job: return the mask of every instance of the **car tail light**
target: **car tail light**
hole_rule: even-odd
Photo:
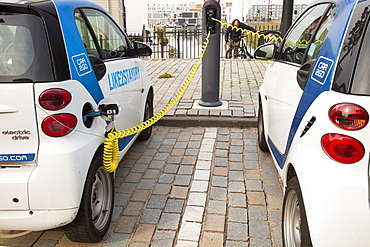
[[[64,136],[68,134],[76,127],[77,123],[77,119],[74,115],[70,114],[54,114],[56,115],[47,116],[42,123],[42,129],[45,134],[52,137],[59,137]]]
[[[341,103],[335,105],[330,108],[329,113],[329,117],[332,122],[337,126],[343,129],[348,130],[358,130],[364,128],[367,124],[369,120],[369,116],[366,110],[360,106],[355,104],[345,103]]]
[[[49,89],[40,94],[39,101],[39,102],[41,106],[45,109],[50,110],[58,110],[63,108],[69,104],[71,100],[71,94],[67,91],[63,89]]]
[[[330,157],[336,161],[347,164],[354,163],[362,159],[365,151],[363,146],[361,142],[351,137],[345,135],[337,134],[327,134],[322,137],[321,142],[322,147],[326,154]]]

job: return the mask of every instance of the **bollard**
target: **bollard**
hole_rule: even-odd
[[[210,31],[209,44],[203,58],[202,65],[202,96],[199,102],[199,106],[213,107],[220,106],[223,104],[219,99],[220,75],[220,23],[211,19],[214,18],[220,20],[221,18],[221,10],[220,6],[218,2],[214,0],[209,0],[204,3],[202,11],[202,25],[203,41],[208,36],[208,32]]]

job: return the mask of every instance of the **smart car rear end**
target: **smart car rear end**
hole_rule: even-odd
[[[104,138],[114,125],[119,130],[134,126],[153,115],[153,90],[146,74],[143,62],[138,58],[138,54],[150,55],[151,50],[143,44],[139,47],[131,45],[126,36],[105,10],[95,3],[88,1],[50,0],[46,1],[31,1],[24,4],[0,3],[0,191],[0,230],[43,230],[66,225],[65,230],[68,237],[74,241],[87,242],[99,242],[107,231],[109,226],[114,204],[114,174],[105,171],[102,161]],[[150,137],[151,127],[140,134],[130,136],[119,140],[119,157],[122,158],[137,137],[145,139]]]

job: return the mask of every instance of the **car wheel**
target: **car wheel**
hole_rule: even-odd
[[[113,173],[109,173],[104,169],[101,155],[94,158],[87,176],[83,193],[79,210],[77,215],[73,222],[64,227],[65,234],[71,241],[78,242],[98,242],[102,240],[109,228],[112,216],[114,203],[114,182]]]
[[[283,214],[282,218],[283,234],[283,242],[284,246],[291,247],[312,247],[307,221],[302,195],[299,183],[297,177],[294,177],[288,181],[283,203]]]
[[[144,116],[143,122],[144,120],[144,122],[149,119],[153,117],[153,96],[150,92],[146,101]],[[149,139],[152,133],[153,126],[151,126],[141,132],[138,137],[138,139],[142,140],[146,140]]]
[[[260,149],[265,152],[269,151],[265,136],[264,124],[263,115],[262,106],[260,105],[259,104],[258,122],[258,144]]]

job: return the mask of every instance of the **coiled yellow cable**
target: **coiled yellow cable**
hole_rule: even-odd
[[[118,139],[126,137],[135,134],[144,130],[154,124],[158,121],[178,102],[185,92],[190,84],[193,78],[201,63],[203,57],[207,48],[209,41],[210,32],[209,32],[203,44],[197,59],[193,65],[190,71],[182,85],[180,89],[173,97],[167,105],[158,113],[151,118],[133,127],[124,130],[116,131],[113,129],[108,135],[104,142],[103,159],[103,165],[105,169],[109,172],[115,171],[119,164],[119,152]]]
[[[266,38],[273,39],[271,40],[278,41],[282,41],[282,39],[281,37],[277,37],[273,35],[266,35],[261,33],[255,32],[248,30],[237,27],[230,24],[226,23],[214,18],[211,19],[213,20],[220,23],[222,25],[220,26],[232,27],[232,29],[236,29],[238,31],[240,30],[241,32],[246,34],[247,35],[251,34],[253,36],[257,36],[257,38],[262,37],[265,39]]]

